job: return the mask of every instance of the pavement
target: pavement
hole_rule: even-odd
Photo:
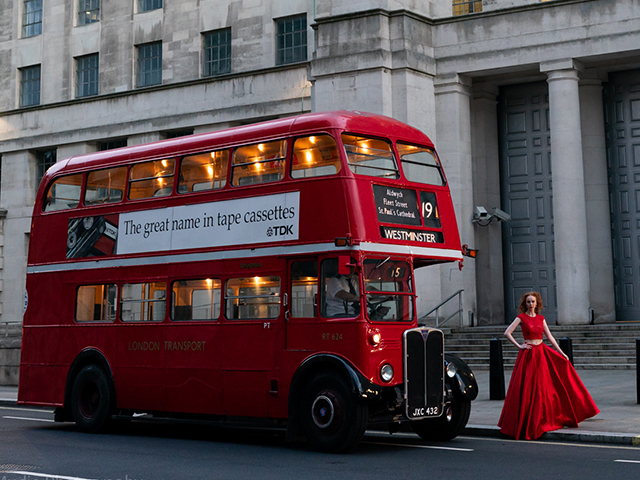
[[[636,377],[636,369],[627,370],[577,370],[579,375],[601,412],[596,416],[581,423],[578,428],[565,428],[557,431],[545,433],[540,440],[549,441],[592,442],[640,447],[640,406],[637,402]],[[497,426],[504,400],[490,400],[489,379],[489,371],[476,369],[475,373],[479,387],[479,396],[473,403],[469,422],[463,434],[469,436],[486,436],[498,438],[510,438],[501,434]],[[15,405],[17,400],[17,387],[0,387],[0,405],[9,406]],[[505,370],[505,392],[508,386],[511,370]]]

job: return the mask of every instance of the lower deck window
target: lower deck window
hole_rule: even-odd
[[[166,282],[155,282],[149,283],[126,284],[122,285],[121,308],[121,317],[122,321],[162,321],[165,316],[166,290]]]
[[[265,276],[263,277],[254,277],[229,279],[226,283],[226,318],[231,320],[274,319],[278,317],[280,312],[280,278],[277,276]]]
[[[77,322],[98,321],[114,321],[116,317],[116,309],[117,287],[115,284],[106,284],[102,285],[94,285],[80,286],[77,291],[76,304],[76,314],[75,318]]]
[[[172,293],[171,318],[174,320],[216,320],[219,318],[221,301],[221,283],[219,279],[208,279],[184,280],[173,282]]]

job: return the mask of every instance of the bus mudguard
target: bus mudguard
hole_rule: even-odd
[[[455,396],[462,396],[472,401],[478,396],[478,388],[475,376],[467,364],[456,355],[449,353],[445,353],[445,361],[447,365],[450,363],[455,367],[455,374],[452,378],[446,375],[446,382],[448,386],[450,386]]]

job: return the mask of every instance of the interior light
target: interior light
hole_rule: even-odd
[[[208,172],[210,177],[213,177],[214,173],[213,167],[210,164],[207,168]]]
[[[264,152],[264,145],[262,144],[258,144],[258,148],[260,152]]]
[[[206,280],[207,287],[210,289],[211,288],[213,283],[212,279],[208,278]]]
[[[316,143],[316,137],[314,136],[310,136],[312,137],[309,137],[311,143],[314,144]]]
[[[307,151],[305,154],[305,155],[307,162],[311,163],[313,159],[311,151]]]
[[[168,166],[168,162],[166,159],[161,161],[162,165],[162,166],[166,168]]]

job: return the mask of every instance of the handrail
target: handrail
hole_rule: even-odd
[[[459,323],[462,327],[462,315],[463,311],[462,298],[462,294],[465,289],[461,289],[456,292],[452,294],[439,304],[431,310],[421,317],[422,318],[428,317],[431,313],[436,312],[436,328],[439,328],[439,309],[443,307],[444,305],[457,296],[458,296],[459,300],[459,306],[458,310],[453,313],[444,320],[441,324],[444,324],[456,315],[460,316],[459,317]]]
[[[5,337],[8,337],[9,325],[20,325],[23,323],[19,321],[0,321],[0,325],[4,324],[5,326]]]

